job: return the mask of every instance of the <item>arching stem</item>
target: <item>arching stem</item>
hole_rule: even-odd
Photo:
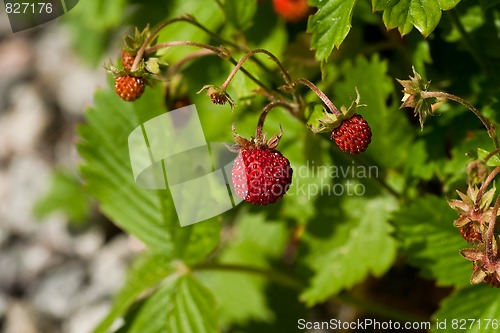
[[[258,53],[263,53],[269,56],[271,60],[275,62],[279,68],[287,85],[292,87],[292,81],[290,75],[281,63],[278,58],[268,51],[263,49],[256,49],[250,51],[243,56],[236,65],[225,81],[221,86],[221,90],[226,90],[229,84],[243,64],[247,60],[254,55]]]
[[[500,171],[500,166],[497,166],[488,176],[481,186],[476,197],[476,199],[474,205],[474,211],[478,211],[480,207],[480,203],[483,196],[488,186],[495,177]]]
[[[496,259],[497,259],[493,249],[493,242],[495,235],[494,235],[496,227],[496,223],[497,215],[500,204],[500,196],[498,196],[495,202],[492,213],[490,221],[488,226],[486,244],[486,252],[488,260],[491,264],[495,263]]]
[[[426,91],[422,91],[421,96],[423,99],[428,98],[449,99],[461,104],[467,108],[476,115],[483,124],[487,130],[488,134],[493,141],[494,145],[496,149],[500,148],[500,147],[496,133],[496,129],[494,125],[480,113],[481,112],[471,104],[465,100],[455,95],[443,92]]]
[[[312,90],[323,102],[328,108],[330,112],[338,116],[342,114],[341,113],[338,109],[328,97],[316,86],[313,83],[306,79],[302,78],[301,78],[294,82],[299,83],[306,86]]]
[[[270,110],[278,106],[284,107],[288,109],[293,113],[293,108],[288,104],[284,102],[279,101],[275,101],[266,105],[261,113],[259,118],[258,121],[255,134],[255,138],[258,142],[262,141],[262,131],[266,117]]]

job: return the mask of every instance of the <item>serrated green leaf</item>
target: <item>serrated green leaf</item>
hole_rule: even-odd
[[[250,321],[267,322],[272,321],[273,317],[264,293],[269,281],[263,276],[238,272],[212,270],[199,273],[201,279],[214,293],[219,303],[221,325],[229,327],[233,325],[242,325]],[[258,214],[253,214],[244,209],[235,220],[236,225],[231,232],[233,240],[222,252],[219,258],[221,264],[250,266],[265,269],[273,269],[269,259],[277,259],[282,255],[288,232],[285,226],[278,221],[266,220],[266,215],[262,213]],[[242,298],[246,302],[241,302]]]
[[[335,47],[339,47],[347,35],[351,27],[352,14],[356,0],[331,0],[327,1],[319,0],[312,0],[308,3],[312,6],[318,7],[318,11],[308,19],[308,32],[312,32],[311,47],[316,50],[316,58],[322,61],[327,60]]]
[[[370,200],[363,197],[345,197],[341,204],[343,206],[338,207],[339,198],[328,210],[324,205],[321,219],[322,223],[333,224],[334,231],[328,239],[323,233],[317,236],[306,234],[304,239],[310,249],[310,253],[306,256],[305,261],[315,273],[310,282],[310,286],[305,289],[300,298],[310,306],[325,300],[343,289],[351,287],[364,279],[370,274],[380,276],[392,265],[396,254],[396,241],[390,236],[392,229],[388,222],[389,213],[395,208],[395,202],[390,198],[378,197]]]
[[[372,6],[374,11],[379,11],[384,10],[393,6],[400,0],[372,0]]]
[[[436,279],[437,283],[442,286],[465,286],[469,284],[470,275],[472,271],[470,263],[458,254],[460,250],[469,246],[461,236],[459,232],[453,225],[453,221],[458,217],[455,211],[450,208],[445,199],[432,196],[425,196],[394,214],[393,223],[396,229],[396,234],[402,243],[402,248],[410,263],[420,268],[424,277]]]
[[[144,255],[139,257],[132,266],[128,273],[125,284],[115,299],[114,304],[111,310],[94,331],[94,333],[102,333],[106,332],[116,319],[128,310],[128,309],[142,293],[156,285],[173,271],[170,261],[166,257],[150,253]]]
[[[498,332],[500,325],[500,299],[498,290],[486,285],[477,285],[462,289],[457,291],[443,301],[439,310],[432,316],[435,323],[431,332],[441,333],[450,332],[481,333]],[[441,327],[436,325],[441,324]]]
[[[198,332],[203,333],[211,333],[219,332],[218,328],[216,312],[217,309],[215,300],[211,292],[190,274],[180,276],[178,275],[171,275],[160,288],[148,299],[142,304],[136,315],[131,318],[132,323],[126,323],[129,327],[126,333],[161,333],[165,332],[172,333]]]
[[[253,25],[253,19],[255,14],[257,10],[257,1],[226,0],[225,0],[224,5],[224,10],[226,14],[227,21],[237,28],[243,30],[247,29]]]
[[[176,289],[179,282],[179,275],[172,275],[167,280],[154,294],[147,299],[134,316],[131,323],[125,323],[129,326],[126,331],[128,333],[164,333],[167,326],[168,315],[167,314],[175,296]]]
[[[164,112],[163,95],[159,85],[154,89],[150,87],[138,102],[130,103],[122,101],[113,90],[99,90],[95,96],[95,106],[86,112],[88,124],[79,127],[80,142],[78,149],[84,160],[82,173],[88,184],[89,192],[99,200],[101,210],[116,224],[145,243],[150,249],[171,257],[182,259],[188,263],[196,262],[204,258],[218,243],[219,226],[215,220],[211,220],[181,228],[168,190],[148,190],[140,188],[135,182],[131,168],[128,147],[128,135],[140,124]]]
[[[177,287],[177,291],[174,296],[168,312],[166,332],[178,333],[193,332],[206,333],[219,332],[216,314],[216,302],[211,292],[196,279],[190,275],[186,275],[181,278]]]
[[[373,10],[384,10],[383,17],[383,21],[388,29],[398,28],[402,36],[408,34],[414,26],[425,36],[428,36],[437,26],[441,18],[441,14],[442,10],[449,10],[456,6],[460,0],[396,0],[388,1],[372,0]]]

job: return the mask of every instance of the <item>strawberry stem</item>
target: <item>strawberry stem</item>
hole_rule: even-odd
[[[270,52],[264,49],[254,49],[245,54],[239,61],[233,69],[229,75],[226,80],[221,86],[221,90],[226,90],[229,84],[236,74],[238,70],[242,67],[243,63],[247,60],[252,56],[258,53],[263,53],[269,56],[270,59],[276,63],[282,73],[284,80],[288,86],[292,86],[292,81],[290,75],[276,56]]]
[[[227,59],[232,63],[236,65],[238,64],[235,59],[228,55],[225,49],[221,47],[217,47],[207,44],[189,41],[169,41],[163,43],[157,44],[143,51],[143,54],[149,54],[154,52],[160,49],[178,46],[190,46],[202,48],[210,51],[222,58]],[[275,98],[279,94],[274,93],[262,82],[254,76],[249,72],[243,68],[240,68],[243,73],[250,79]]]
[[[474,205],[474,209],[475,211],[479,211],[480,207],[480,202],[484,193],[491,182],[500,171],[500,166],[497,166],[488,176],[484,182],[481,186],[478,192]]]
[[[211,50],[206,49],[202,49],[200,50],[199,50],[189,54],[174,64],[172,64],[169,68],[166,76],[170,78],[171,77],[175,75],[183,65],[192,60],[206,56],[213,55],[215,53]]]
[[[461,104],[467,108],[476,115],[483,124],[487,130],[487,132],[491,139],[492,139],[496,149],[500,148],[500,147],[496,133],[496,127],[487,119],[482,115],[478,109],[477,109],[471,104],[465,100],[455,95],[443,92],[426,91],[422,91],[420,96],[424,99],[429,98],[448,99],[452,100]]]
[[[498,148],[496,149],[491,152],[484,158],[483,162],[486,163],[488,162],[488,160],[497,154],[500,153],[500,148]]]
[[[335,114],[337,116],[341,115],[341,113],[338,109],[328,97],[316,86],[313,83],[306,79],[302,78],[301,78],[294,82],[299,83],[306,86],[312,90],[324,103],[327,106],[331,113]]]
[[[292,112],[294,111],[293,109],[288,103],[280,101],[275,101],[266,105],[261,113],[259,118],[258,121],[255,134],[255,138],[257,142],[261,142],[262,140],[262,131],[266,117],[270,110],[278,106],[280,106],[284,107],[288,109]]]
[[[206,49],[211,51],[216,54],[221,54],[222,50],[218,47],[214,47],[214,46],[202,43],[195,42],[189,41],[169,41],[163,43],[157,44],[151,47],[144,50],[144,55],[147,55],[161,49],[166,48],[177,46],[192,46]]]
[[[496,225],[496,221],[498,210],[500,206],[500,196],[498,196],[495,202],[491,216],[491,219],[489,223],[487,232],[486,249],[487,258],[490,264],[494,264],[496,260],[496,255],[494,254],[493,247],[493,240],[495,236],[494,233],[495,233]]]
[[[155,28],[155,29],[147,38],[141,46],[138,51],[134,60],[134,62],[131,68],[132,72],[136,70],[137,70],[138,66],[144,55],[144,52],[146,48],[153,40],[160,31],[167,26],[173,23],[181,21],[185,21],[186,19],[182,17],[178,17],[180,18],[173,18],[166,21],[161,24]]]

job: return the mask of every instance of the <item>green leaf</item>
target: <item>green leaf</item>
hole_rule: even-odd
[[[250,28],[253,24],[253,19],[255,14],[257,10],[257,1],[226,0],[225,0],[224,5],[224,10],[226,15],[227,21],[237,28],[243,30]]]
[[[242,325],[250,321],[269,322],[273,320],[273,314],[269,307],[268,301],[265,296],[265,289],[269,281],[263,276],[241,272],[215,270],[199,272],[200,278],[214,293],[219,303],[219,309],[221,325],[229,327],[236,324]],[[266,269],[274,269],[269,259],[278,259],[282,255],[288,233],[286,227],[279,221],[267,221],[264,213],[254,214],[243,208],[236,220],[236,225],[231,231],[233,241],[224,248],[219,258],[219,264],[241,265]]]
[[[168,320],[167,311],[172,304],[179,281],[179,275],[171,275],[166,281],[156,292],[145,301],[135,315],[130,319],[132,323],[125,323],[129,326],[126,331],[128,333],[161,333],[165,332]]]
[[[498,292],[491,287],[483,284],[469,287],[457,291],[443,301],[439,309],[433,316],[435,324],[431,332],[456,332],[458,331],[468,333],[492,333],[497,332],[500,327],[500,300]],[[443,327],[436,326],[440,324]]]
[[[192,332],[206,333],[219,332],[216,314],[216,302],[211,292],[196,279],[190,275],[186,275],[180,279],[177,291],[168,310],[167,325],[167,332],[177,333]]]
[[[486,164],[489,166],[495,167],[500,165],[500,157],[496,154],[489,158]],[[490,153],[489,151],[479,148],[477,148],[477,155],[478,159],[482,160],[486,160],[485,159]]]
[[[317,13],[309,18],[308,23],[308,32],[312,33],[311,47],[316,50],[316,58],[323,61],[328,59],[334,47],[339,47],[347,35],[351,27],[352,14],[356,0],[331,0],[327,1],[319,0],[310,0],[309,3],[312,6],[319,7]]]
[[[126,323],[129,327],[126,333],[161,333],[165,332],[174,333],[195,332],[206,333],[219,332],[216,313],[216,303],[212,293],[195,278],[191,274],[181,275],[171,275],[160,288],[149,298],[142,304],[136,315],[131,317],[132,323]]]
[[[451,9],[458,4],[460,0],[394,0],[387,1],[377,0],[372,0],[372,5],[374,10],[383,10],[383,21],[388,29],[398,28],[401,35],[406,35],[411,31],[414,25],[424,36],[428,36],[437,26],[441,18],[441,11]]]
[[[90,214],[90,204],[88,196],[83,187],[83,186],[76,176],[68,172],[62,171],[55,171],[52,177],[52,183],[49,190],[36,204],[34,208],[34,214],[39,218],[43,218],[54,212],[61,211],[69,218],[71,222],[80,223],[86,220]]]
[[[88,183],[89,192],[99,200],[101,210],[116,224],[145,243],[153,250],[171,257],[182,259],[189,263],[196,262],[202,259],[215,248],[218,243],[219,224],[213,219],[193,225],[181,228],[168,190],[148,190],[140,188],[135,182],[131,168],[128,147],[128,135],[140,124],[164,112],[162,88],[159,86],[148,89],[141,99],[133,103],[123,102],[113,90],[99,90],[95,96],[95,106],[86,111],[87,123],[79,128],[80,141],[78,149],[84,160],[81,172]]]
[[[102,333],[107,332],[108,328],[113,324],[116,319],[128,310],[128,309],[142,293],[158,284],[163,279],[167,276],[172,273],[173,269],[169,260],[162,256],[150,253],[146,253],[138,258],[134,263],[129,272],[124,286],[116,297],[112,308],[108,314],[101,322],[93,333]]]
[[[404,251],[410,263],[420,268],[424,277],[435,279],[440,286],[468,286],[472,269],[471,264],[459,255],[459,250],[468,246],[461,236],[459,232],[453,225],[453,221],[458,217],[456,212],[449,207],[445,199],[432,196],[426,196],[403,208],[394,215],[393,220],[397,236],[400,240]]]
[[[311,251],[306,256],[305,261],[315,273],[309,285],[303,292],[300,298],[310,306],[323,301],[345,288],[349,288],[360,282],[370,274],[381,276],[393,263],[396,253],[396,241],[390,236],[392,228],[387,221],[390,213],[395,207],[395,201],[388,197],[378,197],[371,199],[364,197],[345,197],[340,204],[340,197],[336,198],[338,203],[330,206],[322,206],[322,214],[319,218],[319,223],[326,224],[334,224],[329,228],[335,228],[329,237],[323,231],[317,232],[317,236],[308,226],[308,233],[303,237]]]
[[[372,0],[372,6],[374,11],[379,11],[384,10],[393,6],[398,2],[401,0]]]

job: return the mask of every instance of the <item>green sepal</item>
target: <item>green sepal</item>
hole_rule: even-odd
[[[340,109],[338,115],[327,111],[323,108],[323,116],[317,120],[318,126],[316,127],[313,125],[308,124],[309,128],[315,133],[333,132],[332,131],[341,125],[344,120],[351,118],[355,114],[358,107],[363,105],[359,105],[360,97],[359,92],[356,87],[356,100],[353,100],[348,108],[343,105]]]

